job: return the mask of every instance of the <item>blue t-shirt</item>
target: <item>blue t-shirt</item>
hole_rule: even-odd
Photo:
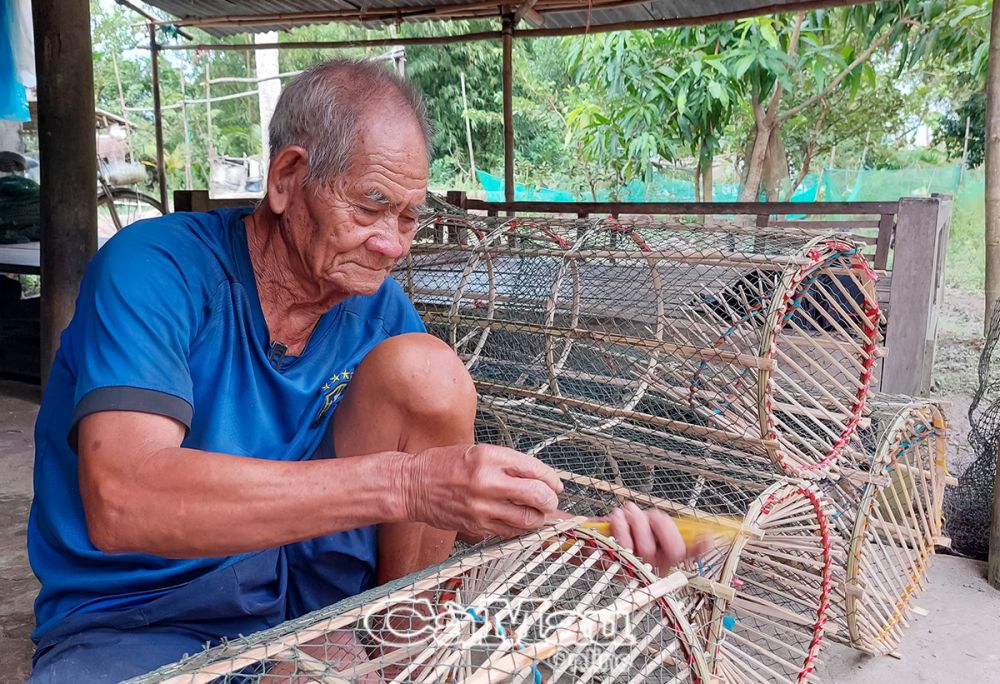
[[[373,296],[349,298],[322,315],[300,357],[287,356],[276,367],[252,269],[243,220],[250,208],[199,214],[175,214],[129,226],[100,249],[86,271],[72,321],[63,333],[37,419],[33,501],[28,528],[28,558],[42,585],[36,603],[36,639],[68,615],[138,606],[232,561],[237,557],[175,560],[147,554],[103,554],[89,540],[78,483],[76,425],[83,416],[103,410],[131,410],[168,415],[188,426],[181,446],[242,456],[284,460],[306,460],[317,450],[341,395],[356,367],[370,350],[391,335],[425,331],[420,318],[396,282],[389,278]],[[371,573],[375,562],[374,535],[370,529],[336,536],[346,556],[357,559],[346,572]],[[345,584],[367,588],[370,576],[345,578]]]

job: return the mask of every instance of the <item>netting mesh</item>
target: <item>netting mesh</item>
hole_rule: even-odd
[[[594,681],[639,683],[647,681],[676,682],[707,681],[704,655],[676,597],[687,581],[681,572],[659,580],[638,560],[607,537],[567,522],[504,543],[478,545],[435,567],[248,638],[235,640],[131,681],[183,683],[214,682],[378,683]]]
[[[1000,307],[996,307],[992,317],[979,364],[979,383],[969,409],[970,432],[969,439],[975,458],[958,478],[958,486],[949,491],[945,501],[946,507],[947,532],[955,551],[977,558],[986,559],[989,552],[989,538],[992,515],[993,490],[997,471],[997,443],[1000,438],[1000,343]]]
[[[601,430],[628,418],[656,427],[724,440],[769,459],[784,473],[818,478],[835,470],[838,457],[858,423],[878,353],[879,313],[872,274],[858,248],[840,235],[819,236],[800,230],[766,231],[734,225],[699,226],[651,220],[476,219],[444,215],[433,226],[456,237],[455,244],[416,244],[396,276],[412,299],[432,333],[448,341],[465,361],[483,394],[499,394],[562,411],[574,423]]]

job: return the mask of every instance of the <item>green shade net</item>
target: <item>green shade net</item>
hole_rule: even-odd
[[[969,194],[973,202],[982,198],[981,173],[977,191],[976,176],[971,172],[962,173],[960,164],[951,166],[902,169],[847,169],[825,168],[819,173],[808,173],[789,199],[793,202],[817,202],[897,201],[900,197],[917,197],[935,194],[949,194],[960,199],[962,194]],[[663,175],[656,175],[647,183],[638,180],[630,181],[618,194],[618,202],[695,202],[694,181]],[[576,192],[563,188],[515,184],[515,201],[571,202],[576,201],[611,201],[611,193],[606,189],[598,189],[596,198],[589,192]],[[502,177],[478,170],[478,179],[485,192],[487,201],[504,202],[504,182]],[[739,200],[741,186],[734,183],[714,183],[713,188],[713,202],[734,202]],[[781,189],[781,198],[787,197],[787,189]]]

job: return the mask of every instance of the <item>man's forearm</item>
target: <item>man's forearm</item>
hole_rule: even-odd
[[[101,480],[84,499],[91,538],[96,547],[111,553],[148,553],[173,558],[216,557],[258,550],[368,525],[405,520],[402,488],[408,453],[392,452],[352,458],[289,462],[241,457],[182,448],[163,448],[111,472],[103,471]]]

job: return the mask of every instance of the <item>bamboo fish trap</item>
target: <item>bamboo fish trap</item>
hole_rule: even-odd
[[[478,437],[534,454],[557,470],[565,483],[561,508],[579,515],[602,516],[629,500],[645,508],[654,507],[675,516],[689,516],[734,529],[733,535],[716,535],[714,549],[685,568],[691,586],[683,594],[683,609],[706,649],[706,659],[715,679],[730,682],[803,682],[813,680],[827,621],[834,557],[828,525],[828,503],[813,484],[748,469],[735,459],[732,447],[712,442],[657,432],[642,424],[621,423],[609,430],[583,429],[525,412],[523,405],[510,411],[486,403],[481,413]]]
[[[442,564],[245,639],[234,640],[131,681],[194,684],[213,682],[422,683],[461,682],[469,683],[602,681],[638,684],[649,681],[677,683],[710,681],[702,649],[674,596],[686,586],[686,576],[678,572],[661,579],[652,574],[638,559],[607,538],[570,520],[505,543],[475,546]]]
[[[729,442],[766,457],[784,474],[819,478],[835,470],[839,456],[859,423],[878,351],[879,316],[874,277],[858,247],[841,235],[818,236],[793,230],[776,232],[730,225],[706,227],[642,220],[501,219],[437,216],[430,227],[454,237],[452,244],[417,243],[396,275],[432,333],[449,342],[466,363],[481,391],[559,408],[577,425],[593,428],[627,419],[663,429]]]
[[[947,426],[942,408],[933,402],[894,397],[878,396],[871,402],[872,426],[856,435],[847,453],[855,465],[845,468],[840,481],[826,483],[823,488],[835,507],[832,524],[835,538],[845,547],[844,562],[836,567],[837,588],[833,601],[834,620],[845,628],[836,632],[838,640],[873,655],[883,655],[896,649],[910,621],[914,600],[925,586],[925,575],[936,546],[941,544],[942,516],[945,485],[956,483],[947,473],[946,460]]]

